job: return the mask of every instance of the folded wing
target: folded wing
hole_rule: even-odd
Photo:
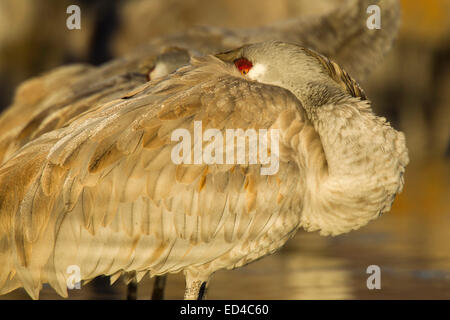
[[[287,240],[299,223],[306,166],[313,154],[316,166],[326,167],[326,162],[320,140],[307,118],[299,101],[288,90],[245,80],[234,67],[212,57],[194,59],[193,65],[182,68],[170,77],[143,85],[123,98],[100,104],[70,121],[67,126],[47,133],[27,144],[0,168],[0,254],[6,263],[0,267],[0,288],[3,293],[22,285],[32,297],[37,297],[42,283],[49,282],[61,295],[66,295],[67,267],[73,264],[80,265],[83,280],[102,274],[114,275],[123,270],[156,274],[178,271],[193,265],[216,264],[218,269],[245,263],[270,247],[274,240]],[[278,129],[280,134],[279,149],[279,170],[273,175],[261,175],[261,164],[175,164],[170,156],[178,141],[172,141],[171,134],[175,129],[186,129],[194,137],[194,121],[202,121],[203,130],[216,129],[225,136],[226,129]],[[202,142],[205,149],[209,142]]]

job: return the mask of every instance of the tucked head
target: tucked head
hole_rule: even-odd
[[[263,83],[280,86],[294,93],[302,102],[305,106],[325,103],[331,96],[348,95],[365,99],[363,91],[353,79],[335,63],[323,56],[311,50],[294,44],[277,41],[267,41],[241,47],[237,49],[216,55],[220,59],[226,62],[234,63],[241,73],[249,79]]]

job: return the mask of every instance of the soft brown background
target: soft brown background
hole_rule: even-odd
[[[403,14],[399,37],[393,49],[362,86],[372,101],[376,113],[386,116],[396,128],[405,132],[411,160],[406,172],[406,184],[403,193],[396,199],[392,211],[358,231],[333,238],[323,238],[314,233],[301,232],[278,253],[242,268],[231,271],[222,271],[213,277],[208,297],[214,299],[353,299],[450,298],[450,168],[449,164],[450,110],[450,0],[402,0]],[[15,88],[21,81],[57,66],[72,62],[84,62],[98,64],[127,53],[153,37],[179,31],[194,25],[210,25],[232,27],[256,26],[302,15],[324,14],[338,5],[340,0],[216,0],[151,0],[105,1],[0,0],[0,111],[10,103]],[[101,278],[78,290],[70,291],[70,299],[113,299],[125,297],[125,286],[120,281],[112,287],[105,285],[106,280]],[[65,27],[66,7],[71,4],[79,4],[82,12],[82,29],[70,31]],[[366,286],[366,268],[372,264],[380,265],[382,273],[382,290],[368,290]],[[167,298],[182,298],[184,281],[181,275],[169,276]],[[146,299],[150,296],[152,280],[145,277],[139,288],[139,298]],[[1,299],[29,298],[21,288]],[[59,298],[52,289],[44,288],[40,298]]]

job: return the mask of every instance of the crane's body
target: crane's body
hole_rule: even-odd
[[[49,132],[30,142],[11,157],[0,169],[1,252],[4,263],[0,270],[0,286],[9,290],[22,285],[32,297],[36,298],[43,282],[48,282],[63,296],[67,295],[68,266],[80,266],[82,280],[103,274],[115,276],[123,272],[136,271],[139,280],[147,271],[152,275],[184,271],[187,279],[186,298],[195,298],[201,286],[216,270],[241,266],[278,249],[301,227],[311,231],[318,230],[324,235],[341,233],[356,229],[389,209],[395,195],[403,185],[403,171],[408,160],[403,136],[370,111],[370,105],[359,87],[339,66],[309,50],[291,44],[269,42],[241,48],[228,53],[196,59],[191,64],[162,79],[146,83],[120,99],[99,105],[72,119],[65,127]],[[262,164],[194,164],[174,163],[172,153],[178,142],[172,139],[172,131],[181,128],[193,133],[195,121],[202,121],[204,130],[215,129],[221,132],[235,128],[278,129],[280,134],[277,172],[272,175],[261,175]],[[244,56],[265,67],[256,73],[241,74],[232,62]],[[291,59],[303,72],[294,72],[281,62]],[[212,142],[202,141],[204,149]],[[273,63],[273,68],[267,67],[267,62]],[[196,143],[191,143],[193,155]]]
[[[110,275],[113,282],[124,273],[135,274],[138,281],[146,274],[153,276],[183,271],[186,276],[185,299],[197,298],[214,271],[238,267],[278,250],[300,227],[326,235],[335,235],[358,228],[389,209],[394,197],[403,187],[403,173],[408,160],[403,134],[396,131],[383,119],[374,115],[363,91],[339,65],[308,49],[272,41],[242,47],[220,55],[195,58],[186,66],[171,74],[167,74],[186,64],[192,54],[209,53],[250,41],[278,38],[304,43],[334,56],[361,79],[389,48],[398,25],[398,0],[381,0],[384,28],[377,33],[365,30],[365,2],[349,1],[327,17],[281,24],[239,34],[219,29],[201,29],[157,39],[145,51],[98,68],[81,65],[65,67],[28,82],[19,89],[13,106],[0,119],[0,295],[22,286],[35,299],[44,283],[49,283],[61,296],[67,296],[67,288],[74,266],[80,270],[81,279],[89,280],[99,275]],[[178,143],[170,138],[174,130],[183,128],[194,135],[196,121],[202,122],[202,130],[217,130],[225,138],[227,129],[279,130],[278,168],[273,175],[261,175],[263,164],[241,163],[175,163],[171,156]],[[335,23],[347,15],[357,22],[335,34]],[[233,63],[242,58],[252,60],[247,74],[241,74]],[[158,55],[157,47],[177,46]],[[212,143],[204,139],[203,149]]]

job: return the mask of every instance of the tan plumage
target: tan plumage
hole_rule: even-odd
[[[47,132],[64,126],[67,121],[102,102],[108,101],[118,98],[135,87],[147,81],[146,75],[136,72],[137,66],[124,65],[120,62],[107,64],[100,69],[85,65],[73,65],[59,68],[41,76],[24,82],[17,90],[13,105],[4,112],[0,118],[0,163],[4,162],[17,150],[29,141]],[[127,67],[132,71],[127,71]]]
[[[408,161],[403,135],[393,130],[386,121],[373,115],[368,101],[362,100],[362,92],[338,65],[313,52],[294,45],[277,42],[267,42],[240,48],[224,54],[193,59],[192,63],[169,76],[143,84],[124,97],[96,105],[59,128],[32,140],[0,167],[0,250],[2,264],[0,268],[0,292],[4,293],[22,285],[33,298],[37,298],[42,284],[48,282],[60,294],[66,297],[67,266],[80,265],[82,279],[89,279],[102,274],[116,276],[124,271],[137,273],[138,280],[147,272],[153,275],[184,271],[187,279],[186,298],[196,298],[201,282],[207,281],[212,273],[220,269],[241,266],[278,249],[301,227],[310,231],[319,230],[323,234],[337,234],[358,228],[389,209],[395,194],[402,189],[404,168]],[[192,133],[195,120],[203,120],[203,129],[216,128],[223,132],[228,128],[280,129],[280,146],[279,171],[271,176],[260,175],[260,165],[241,164],[235,165],[174,165],[170,156],[175,143],[170,140],[171,131],[184,127]],[[242,76],[232,63],[236,57],[245,57],[267,67],[266,73]]]

